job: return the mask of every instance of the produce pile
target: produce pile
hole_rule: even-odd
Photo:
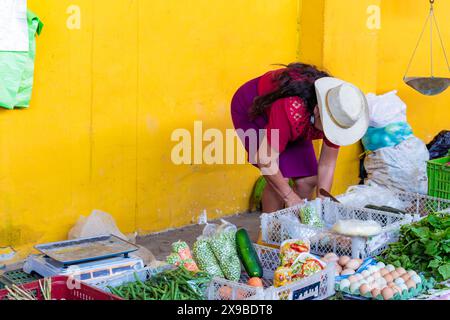
[[[199,268],[193,259],[189,246],[186,242],[178,241],[172,245],[172,254],[168,256],[166,262],[177,267],[182,266],[186,269],[193,272],[198,272]]]
[[[279,287],[287,285],[303,279],[323,270],[326,268],[326,264],[309,253],[310,251],[310,246],[308,242],[303,240],[288,240],[283,242],[280,248],[280,254],[281,266],[274,272],[274,286]]]
[[[450,279],[450,214],[437,213],[429,215],[418,222],[408,225],[401,226],[400,234],[400,238],[398,242],[390,244],[388,248],[378,259],[392,265],[409,269],[416,269],[423,273],[428,277],[433,277],[439,282]]]
[[[134,273],[135,282],[128,283],[118,287],[107,287],[112,293],[126,300],[205,300],[205,291],[211,279],[209,275],[204,272],[193,272],[187,270],[183,267],[173,270],[165,271],[158,274],[146,281],[141,281]]]

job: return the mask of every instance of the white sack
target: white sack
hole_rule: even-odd
[[[429,159],[429,152],[424,143],[415,136],[405,141],[394,147],[384,148],[378,150],[368,155],[365,160],[364,165],[368,175],[366,180],[366,184],[375,184],[395,190],[414,193],[427,194],[428,189],[427,162]]]

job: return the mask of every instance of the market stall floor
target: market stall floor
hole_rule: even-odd
[[[158,260],[164,260],[170,254],[171,248],[171,244],[179,240],[185,241],[192,247],[199,235],[201,235],[204,225],[195,225],[172,230],[165,232],[137,238],[137,244],[142,245],[153,253]],[[260,213],[248,213],[230,217],[224,218],[227,221],[234,224],[239,228],[244,228],[248,231],[252,241],[257,242],[260,228]]]

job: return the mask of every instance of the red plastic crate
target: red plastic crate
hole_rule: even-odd
[[[66,276],[57,276],[52,278],[52,299],[55,300],[122,300],[121,298],[98,289],[81,282],[77,281]],[[43,300],[42,294],[40,288],[39,281],[36,281],[19,287],[25,290],[31,292],[36,296],[38,300]],[[0,290],[0,300],[6,300],[8,294],[8,290]],[[70,288],[68,285],[70,282]]]

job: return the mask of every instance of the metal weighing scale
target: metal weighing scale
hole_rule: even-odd
[[[434,12],[434,6],[435,0],[429,0],[430,4],[430,11],[424,27],[410,61],[404,77],[404,82],[415,90],[424,95],[432,96],[437,95],[445,91],[450,85],[450,78],[438,77],[434,77],[433,50],[433,39],[434,25],[437,32],[447,65],[448,70],[450,71],[450,66],[438,24]],[[417,51],[428,25],[430,30],[430,48],[431,68],[430,77],[409,77],[407,76]]]
[[[36,273],[44,277],[50,277],[60,275],[72,276],[76,279],[89,283],[97,283],[116,275],[144,268],[144,264],[141,258],[129,255],[139,249],[136,245],[122,239],[113,235],[102,236],[43,244],[34,247],[43,254],[37,255],[30,255],[25,262],[23,269],[27,274]]]

